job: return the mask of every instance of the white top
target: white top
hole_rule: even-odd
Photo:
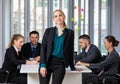
[[[39,64],[34,65],[30,65],[22,64],[21,68],[20,73],[38,73],[39,65]],[[66,68],[66,73],[91,73],[92,71],[90,69],[85,66],[83,66],[79,65],[78,67],[78,65],[74,67],[79,68],[83,69],[80,71],[71,71],[70,67]]]

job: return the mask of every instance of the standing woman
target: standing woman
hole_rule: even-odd
[[[53,27],[46,29],[46,30],[43,37],[41,48],[41,53],[40,68],[39,73],[40,71],[40,84],[49,84],[49,81],[52,73],[52,84],[62,84],[63,79],[65,74],[65,67],[68,67],[70,65],[71,70],[75,70],[75,68],[73,62],[73,58],[74,46],[73,48],[74,40],[74,31],[67,28],[65,22],[65,16],[63,12],[63,11],[58,9],[53,12],[53,19],[56,25],[57,26]]]
[[[9,72],[8,81],[9,82],[15,83],[18,84],[27,84],[27,77],[24,75],[19,73],[17,70],[18,65],[23,64],[34,64],[38,63],[35,61],[21,60],[20,61],[20,57],[18,51],[22,46],[24,42],[24,37],[22,35],[18,34],[14,34],[10,42],[7,50],[6,51],[3,66],[2,64],[2,69],[5,70],[7,70]]]

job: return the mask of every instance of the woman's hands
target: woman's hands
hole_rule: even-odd
[[[41,77],[46,77],[47,71],[48,70],[44,67],[41,67],[40,70],[40,74],[43,76]]]

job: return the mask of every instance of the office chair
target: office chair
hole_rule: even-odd
[[[73,61],[75,65],[75,61],[77,57],[77,53],[78,52],[74,51]]]
[[[100,75],[99,80],[102,80],[102,83],[105,84],[120,84],[120,60],[119,62],[119,69],[118,67],[119,71],[118,69],[119,72],[117,74],[113,74],[109,73],[111,74],[106,74],[105,76],[101,76]]]
[[[116,74],[112,73],[114,74],[110,73],[102,74],[104,73],[104,69],[101,70],[99,74],[89,74],[89,75],[85,80],[84,82],[83,80],[83,84],[120,84],[120,61],[119,62],[118,66],[119,66],[118,70],[119,72]],[[117,65],[116,64],[116,66],[117,66]]]
[[[103,84],[120,84],[120,74],[110,74],[108,75],[107,75],[103,77],[101,75],[100,79],[101,79]]]
[[[7,84],[7,81],[9,73],[7,70],[4,70],[0,69],[0,84],[3,83],[3,84]]]
[[[88,74],[90,75],[86,78],[87,79],[83,81],[83,84],[120,84],[120,74],[119,73],[117,74],[108,74],[104,75],[98,74],[100,75],[92,74]],[[119,68],[120,68],[120,67],[119,66]]]

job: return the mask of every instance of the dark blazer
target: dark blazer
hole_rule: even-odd
[[[9,72],[9,78],[11,78],[15,73],[17,69],[17,66],[21,64],[25,64],[26,62],[22,60],[19,60],[22,58],[18,55],[17,54],[17,53],[14,47],[12,46],[6,50],[4,61],[2,67],[2,69],[10,71]]]
[[[75,70],[75,68],[73,62],[73,57],[74,47],[73,49],[74,43],[74,31],[69,29],[65,28],[64,33],[64,43],[63,41],[64,49],[63,47],[64,51],[63,49],[64,53],[64,62],[66,67],[68,67],[70,64],[71,69],[74,70]],[[46,29],[46,30],[43,37],[41,48],[41,53],[40,57],[41,55],[40,63],[42,63],[43,65],[43,63],[47,65],[49,59],[52,51],[53,43],[54,35],[55,27],[53,27]]]
[[[99,63],[95,64],[90,64],[89,68],[93,69],[91,70],[96,70],[94,69],[99,70],[100,69],[104,69],[104,72],[107,73],[118,73],[119,71],[119,67],[120,59],[119,54],[115,51],[117,50],[113,50],[106,58],[105,60]]]
[[[89,49],[88,52],[85,52],[83,49],[82,51],[79,55],[75,57],[75,62],[79,61],[84,62],[91,63],[95,63],[99,62],[102,57],[100,51],[95,45],[91,44]]]
[[[29,43],[27,43],[23,45],[21,51],[22,59],[25,60],[29,60],[30,57],[31,59],[32,55],[32,51],[31,44]],[[37,46],[36,45],[36,49],[35,56],[33,57],[40,56],[41,44],[39,42]]]

